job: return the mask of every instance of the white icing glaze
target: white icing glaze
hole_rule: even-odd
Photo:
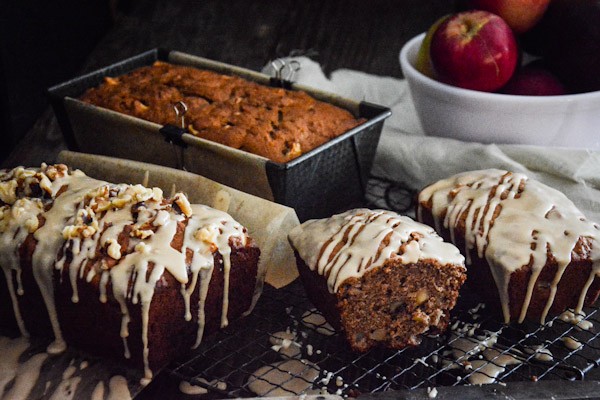
[[[487,348],[483,351],[483,355],[485,359],[493,363],[504,367],[510,365],[522,364],[522,361],[516,357],[506,352],[503,352],[495,348]]]
[[[128,387],[127,381],[124,377],[119,375],[116,375],[110,378],[108,385],[109,389],[107,400],[132,400],[131,394]]]
[[[187,381],[181,381],[179,385],[179,391],[187,395],[200,395],[208,393],[208,390],[202,386],[194,385]]]
[[[565,337],[563,337],[562,340],[565,346],[566,347],[571,350],[577,350],[583,346],[581,342],[574,338],[569,336]]]
[[[284,359],[291,358],[299,358],[301,354],[301,344],[296,341],[296,337],[295,333],[288,331],[282,331],[271,334],[269,338],[270,343],[272,344],[271,349],[279,353]]]
[[[67,400],[75,398],[79,384],[83,382],[81,371],[89,367],[89,362],[85,360],[80,361],[77,367],[75,359],[71,359],[69,365],[59,374],[48,372],[49,368],[55,368],[63,362],[55,363],[48,352],[29,354],[29,340],[23,337],[12,339],[0,336],[0,384],[0,399],[25,400],[31,398],[47,398],[51,400]],[[108,383],[109,390],[107,400],[132,400],[127,381],[123,376],[117,375],[111,378]],[[91,394],[91,399],[98,400],[104,399],[106,384],[100,379],[96,384]],[[44,379],[53,378],[46,381],[44,393],[41,397],[39,392],[35,392],[34,388],[45,382],[39,378]],[[88,376],[87,384],[94,383],[94,376]],[[53,393],[47,392],[53,386]],[[53,380],[57,376],[61,376],[58,380]],[[7,391],[6,386],[11,388]]]
[[[319,375],[319,366],[304,360],[291,359],[286,361],[279,362],[261,367],[250,376],[248,380],[248,388],[254,393],[260,396],[285,396],[300,395],[308,390]]]
[[[576,311],[581,311],[587,290],[600,270],[600,247],[596,244],[599,231],[598,225],[588,221],[569,199],[560,192],[518,173],[491,169],[463,173],[438,182],[426,188],[420,193],[418,216],[422,220],[421,203],[431,202],[436,228],[439,232],[442,225],[453,235],[461,215],[465,215],[465,255],[472,249],[489,264],[498,289],[505,321],[509,322],[514,317],[521,323],[525,318],[538,276],[547,260],[547,248],[551,249],[552,253],[558,264],[558,270],[550,288],[550,294],[541,318],[542,324],[553,303],[558,283],[571,260],[571,254],[580,237],[587,238],[591,245],[592,272],[580,295]],[[508,287],[511,273],[531,263],[532,272],[522,308],[518,317],[510,315],[508,303]]]
[[[93,391],[91,396],[91,400],[104,400],[104,398],[105,386],[103,381],[99,381],[96,385]]]
[[[468,376],[468,381],[472,384],[478,385],[494,383],[497,377],[505,371],[505,367],[503,366],[497,365],[486,360],[474,360],[469,362],[471,370],[477,370]]]
[[[0,398],[27,399],[39,375],[39,368],[49,354],[44,353],[35,355],[22,363],[18,362],[29,346],[29,341],[23,337],[12,339],[0,336],[0,352],[2,355],[0,358]],[[5,388],[14,378],[14,383],[9,391],[5,393]]]
[[[59,249],[64,243],[62,232],[66,222],[74,213],[78,204],[82,201],[86,193],[102,184],[102,182],[83,176],[76,176],[72,175],[57,179],[52,183],[51,194],[54,199],[50,209],[42,214],[46,223],[33,233],[37,243],[31,260],[33,273],[47,308],[55,337],[55,341],[47,348],[51,354],[64,351],[66,347],[59,325],[54,302],[53,287],[53,269]],[[67,184],[69,189],[57,196],[58,191]]]
[[[530,354],[534,354],[534,359],[540,361],[547,362],[551,362],[554,360],[552,352],[547,348],[544,348],[543,346],[537,345],[539,346],[535,346],[527,347],[525,349],[526,353]]]
[[[221,326],[228,325],[230,256],[231,252],[230,241],[235,240],[245,246],[247,239],[245,229],[227,214],[206,206],[190,205],[186,197],[180,193],[175,196],[176,207],[163,200],[160,188],[148,189],[140,185],[114,185],[92,179],[78,172],[69,173],[64,166],[44,166],[39,170],[17,169],[0,174],[0,197],[6,204],[0,208],[0,263],[7,280],[17,320],[22,333],[27,334],[18,305],[18,295],[23,295],[20,279],[20,261],[16,250],[31,232],[37,243],[32,258],[32,267],[36,282],[45,301],[55,337],[54,343],[47,348],[49,353],[61,352],[65,347],[54,303],[53,269],[59,270],[61,279],[67,274],[73,293],[71,301],[79,302],[78,281],[90,282],[99,274],[99,301],[105,303],[108,299],[107,286],[120,307],[122,318],[119,335],[123,338],[124,356],[130,358],[128,342],[130,317],[129,304],[140,304],[142,312],[142,339],[146,383],[152,376],[148,360],[148,340],[149,310],[157,283],[167,271],[181,284],[181,291],[185,304],[185,320],[191,320],[190,299],[200,278],[197,339],[194,347],[198,346],[202,338],[204,326],[204,305],[214,265],[214,253],[219,252],[223,263],[224,285],[222,305]],[[47,196],[41,199],[18,197],[32,194],[30,189],[34,185],[40,186]],[[171,245],[180,225],[184,227],[182,248],[177,250]],[[118,237],[131,231],[128,246],[121,245]],[[111,265],[102,257],[99,262],[98,254],[105,254],[114,261]],[[42,226],[37,225],[38,216],[45,222]],[[191,263],[187,258],[191,253]]]
[[[44,362],[49,356],[47,353],[40,353],[31,357],[19,365],[16,374],[15,380],[11,389],[1,398],[6,399],[25,400],[29,398],[32,390],[38,379],[40,374],[41,367]]]
[[[443,241],[432,228],[390,211],[382,210],[355,209],[325,219],[308,221],[293,229],[289,235],[290,241],[309,268],[327,278],[328,290],[334,294],[343,282],[350,277],[360,277],[368,270],[380,267],[391,257],[396,257],[406,264],[428,259],[432,259],[444,264],[453,264],[464,265],[464,258],[456,247]]]
[[[4,272],[13,306],[13,309],[18,325],[20,331],[23,336],[28,336],[18,305],[17,293],[20,296],[24,295],[24,291],[21,281],[21,270],[19,254],[19,249],[29,234],[29,229],[26,228],[28,221],[38,221],[38,216],[43,212],[43,203],[38,199],[17,199],[13,204],[2,207],[0,222],[0,266]],[[15,291],[14,276],[16,280],[17,286]]]
[[[75,398],[75,394],[78,386],[82,379],[80,376],[72,376],[67,378],[63,377],[63,379],[58,386],[52,395],[49,399],[52,400],[70,400]]]
[[[452,353],[455,359],[458,360],[466,359],[479,353],[486,349],[491,348],[496,344],[498,337],[497,333],[492,333],[482,339],[478,339],[471,337],[457,337],[456,334],[453,334],[449,343],[452,349]]]
[[[558,318],[563,321],[575,325],[578,329],[588,331],[593,328],[593,323],[590,321],[585,319],[585,314],[582,310],[577,314],[574,313],[573,310],[569,309],[560,314]]]
[[[306,326],[325,336],[330,336],[335,334],[334,328],[328,323],[323,315],[317,310],[313,308],[304,312],[302,316],[302,323]]]

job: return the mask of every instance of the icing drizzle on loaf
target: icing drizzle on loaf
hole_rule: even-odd
[[[464,258],[455,246],[442,240],[432,228],[391,211],[382,210],[356,209],[324,219],[307,221],[290,232],[289,236],[291,243],[310,269],[327,278],[329,292],[335,293],[343,282],[350,277],[360,277],[368,270],[380,267],[391,257],[398,257],[404,264],[415,263],[427,259],[432,259],[444,264],[453,264],[464,265]]]
[[[522,174],[495,169],[489,169],[462,173],[436,183],[424,189],[419,196],[419,217],[421,221],[422,205],[430,203],[437,231],[443,227],[449,230],[454,242],[454,229],[464,220],[465,238],[465,254],[470,265],[469,252],[474,249],[480,258],[486,258],[499,291],[504,317],[507,324],[511,319],[508,302],[508,289],[511,273],[529,264],[532,271],[524,301],[518,317],[519,323],[524,320],[531,300],[537,278],[545,265],[550,250],[559,267],[551,286],[550,294],[541,317],[543,323],[553,303],[558,284],[564,271],[571,261],[572,253],[579,240],[585,240],[591,249],[590,254],[593,264],[590,276],[580,295],[576,311],[581,311],[589,287],[600,270],[600,250],[598,244],[599,226],[589,221],[564,194]]]
[[[245,245],[247,240],[246,229],[225,213],[203,205],[191,205],[182,193],[175,194],[172,201],[164,199],[160,188],[150,189],[140,185],[111,184],[90,178],[79,171],[69,171],[65,165],[43,166],[40,170],[18,168],[0,173],[0,246],[0,266],[5,274],[18,324],[22,334],[29,336],[18,307],[19,297],[25,295],[20,281],[21,269],[18,249],[31,233],[37,242],[32,259],[32,269],[48,311],[55,337],[54,343],[49,346],[49,351],[59,352],[65,348],[54,304],[53,274],[55,269],[67,273],[73,291],[72,302],[79,302],[78,280],[90,281],[100,274],[100,302],[108,301],[107,289],[110,285],[112,294],[119,304],[122,315],[120,334],[123,339],[124,357],[130,358],[127,340],[130,317],[128,302],[141,305],[142,313],[142,336],[145,379],[149,380],[152,376],[148,361],[148,319],[150,306],[156,285],[165,272],[170,273],[181,285],[181,293],[185,303],[185,320],[192,320],[190,299],[200,279],[197,338],[194,348],[201,343],[204,327],[204,305],[214,265],[214,255],[217,251],[223,259],[224,283],[221,327],[227,326],[229,272],[230,268],[231,240]],[[176,249],[171,245],[180,226],[184,228],[181,249]]]

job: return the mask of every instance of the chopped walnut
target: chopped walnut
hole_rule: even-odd
[[[136,237],[142,239],[146,239],[154,234],[154,231],[153,231],[149,229],[143,230],[139,229],[135,229],[130,232],[130,236],[132,237]]]
[[[71,239],[79,237],[88,238],[94,235],[98,230],[98,224],[97,220],[93,220],[90,225],[70,225],[65,227],[62,232],[63,236],[65,240]]]
[[[109,77],[108,76],[104,78],[104,81],[109,85],[117,85],[119,84],[119,80],[117,78]]]
[[[5,182],[0,182],[0,200],[7,204],[13,204],[17,199],[16,192],[17,186],[17,181],[13,179]]]
[[[76,226],[72,225],[65,227],[62,232],[63,238],[66,239],[74,238],[78,236],[78,229]]]
[[[14,219],[19,219],[26,211],[25,207],[24,207],[22,202],[17,201],[14,204],[11,211],[11,214]]]
[[[216,242],[216,239],[219,233],[218,229],[214,226],[212,225],[210,226],[201,228],[196,231],[194,235],[194,238],[200,241],[211,244]]]
[[[152,223],[153,226],[162,226],[166,224],[170,219],[170,215],[168,211],[164,210],[159,210],[156,215]]]
[[[141,185],[105,185],[101,187],[89,192],[86,197],[91,200],[89,204],[92,210],[99,212],[108,210],[114,208],[119,209],[123,208],[132,203],[138,203],[150,200],[161,202],[163,197],[163,193],[161,189],[157,188],[147,188]]]
[[[118,261],[121,257],[121,246],[116,239],[110,239],[105,243],[108,244],[107,250],[107,254],[112,258]]]
[[[27,169],[22,167],[18,167],[14,169],[13,176],[16,179],[26,179],[26,178],[35,176],[38,173],[33,169]]]
[[[78,210],[76,216],[76,225],[89,225],[93,223],[96,219],[95,217],[96,217],[95,213],[92,208],[88,207],[86,207],[86,208]]]
[[[152,198],[156,201],[160,203],[163,199],[163,193],[162,189],[158,188],[159,187],[155,187],[151,189],[153,193]]]
[[[115,199],[111,200],[111,205],[115,207],[116,208],[124,208],[127,204],[131,203],[133,199],[131,195],[127,194],[124,195],[119,197]]]
[[[103,185],[87,193],[86,196],[89,199],[107,198],[109,195],[109,189],[110,191],[109,185]]]
[[[42,165],[42,170],[45,175],[51,180],[53,181],[60,177],[66,176],[68,173],[68,168],[66,165],[62,164],[54,164],[56,165],[52,165],[45,167],[44,169]]]
[[[52,188],[52,183],[48,176],[41,174],[39,182],[40,188],[46,192],[47,193],[51,195],[53,191]]]
[[[91,226],[87,226],[81,230],[81,236],[85,238],[88,238],[92,236],[96,233],[97,230],[93,227]]]
[[[143,254],[149,254],[151,250],[151,246],[143,242],[139,242],[134,248],[136,252],[139,252]]]
[[[192,209],[188,199],[187,198],[183,193],[178,193],[173,197],[174,202],[179,208],[184,215],[188,218],[192,216]]]
[[[135,202],[140,202],[147,201],[153,199],[158,201],[162,201],[162,192],[159,188],[158,192],[151,188],[147,188],[143,186],[138,184],[138,185],[129,186],[126,190],[126,194],[127,193],[132,196]],[[160,198],[155,198],[155,194],[156,196],[160,195]]]
[[[30,233],[34,233],[39,227],[39,221],[37,216],[33,216],[25,221],[25,227],[28,231]]]

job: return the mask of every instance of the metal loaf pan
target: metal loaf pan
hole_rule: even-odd
[[[88,153],[111,156],[185,169],[235,188],[295,208],[300,221],[328,216],[338,211],[363,204],[365,189],[384,121],[392,113],[388,108],[365,102],[356,102],[249,70],[175,51],[154,49],[47,89],[49,97],[69,149]],[[287,163],[276,163],[266,158],[200,138],[174,127],[168,127],[84,103],[78,99],[88,88],[96,86],[107,76],[118,76],[143,66],[150,65],[157,60],[195,67],[238,76],[261,84],[305,91],[320,100],[345,108],[358,117],[366,118],[366,122],[313,150]]]

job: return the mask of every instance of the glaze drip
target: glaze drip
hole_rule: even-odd
[[[559,267],[551,284],[550,293],[541,317],[543,323],[553,303],[557,288],[563,273],[570,262],[575,247],[581,240],[588,247],[593,266],[587,283],[581,292],[576,310],[580,313],[588,289],[600,269],[600,250],[596,243],[599,232],[598,225],[589,221],[564,194],[524,175],[495,169],[462,173],[438,182],[426,188],[420,193],[418,215],[421,220],[422,204],[430,204],[437,231],[443,227],[449,230],[454,242],[454,231],[459,224],[464,224],[465,254],[470,265],[469,252],[474,249],[480,258],[486,258],[499,291],[505,323],[516,317],[520,323],[525,319],[538,276],[547,262],[550,250]],[[510,316],[508,294],[510,277],[513,272],[529,264],[532,269],[523,305],[518,316]]]
[[[444,264],[450,263],[464,265],[464,258],[453,244],[443,242],[442,238],[430,227],[390,211],[382,210],[354,209],[324,220],[310,220],[297,227],[290,232],[289,238],[301,257],[312,270],[327,278],[328,290],[334,294],[343,282],[350,277],[360,277],[368,270],[380,267],[391,257],[397,257],[405,264],[414,263],[426,259],[432,259]]]
[[[200,344],[204,327],[204,305],[215,262],[214,254],[219,253],[223,263],[225,285],[222,302],[221,326],[226,326],[229,301],[228,287],[230,267],[231,242],[247,244],[246,230],[226,213],[206,206],[191,205],[183,193],[177,193],[171,201],[164,199],[162,191],[157,188],[150,189],[140,185],[111,184],[90,178],[78,171],[71,171],[64,165],[49,166],[43,165],[39,170],[19,168],[0,172],[0,265],[6,277],[15,313],[21,333],[26,337],[27,331],[18,305],[20,296],[25,296],[20,282],[21,262],[18,249],[31,235],[37,243],[32,257],[33,274],[45,302],[56,340],[48,349],[58,353],[65,348],[54,302],[54,270],[59,270],[60,279],[67,277],[73,293],[71,300],[76,304],[79,300],[78,286],[82,281],[89,282],[99,275],[99,302],[107,302],[110,295],[119,303],[122,316],[120,335],[123,340],[124,358],[130,358],[128,342],[131,304],[140,306],[142,311],[142,336],[145,377],[148,381],[152,376],[148,360],[148,340],[149,310],[157,283],[167,271],[181,284],[181,292],[185,305],[185,313],[181,317],[188,321],[192,320],[190,300],[199,280],[198,324],[196,346]],[[179,236],[179,246],[173,245]]]

